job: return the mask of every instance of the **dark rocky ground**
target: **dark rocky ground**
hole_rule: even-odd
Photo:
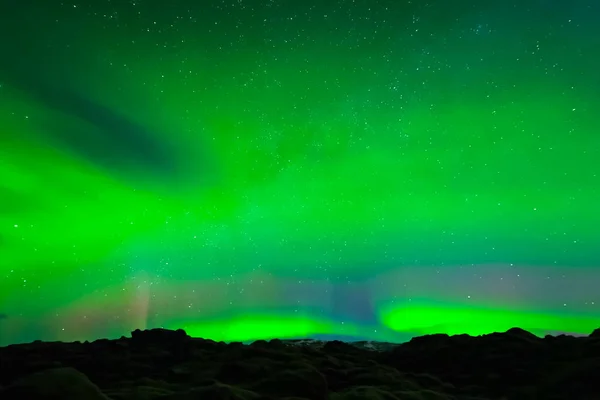
[[[0,400],[58,399],[63,400],[267,400],[272,399],[309,400],[413,400],[540,399],[600,400],[600,328],[588,337],[578,338],[566,336],[540,338],[517,328],[505,332],[478,337],[437,335],[418,337],[402,345],[362,342],[357,343],[305,341],[259,341],[249,345],[190,338],[184,331],[153,330],[132,332],[131,338],[80,343],[53,343],[37,342],[0,348]]]

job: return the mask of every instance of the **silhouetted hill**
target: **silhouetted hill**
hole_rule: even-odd
[[[466,335],[431,335],[415,338],[403,344],[306,340],[285,340],[257,341],[249,345],[191,338],[183,330],[173,331],[158,329],[132,332],[132,337],[81,343],[37,342],[0,348],[0,398],[4,400],[38,399],[85,400],[275,400],[354,400],[362,399],[385,400],[470,400],[483,399],[552,400],[557,399],[600,400],[600,328],[587,337],[548,336],[543,339],[521,329],[513,328],[506,332],[474,337]]]

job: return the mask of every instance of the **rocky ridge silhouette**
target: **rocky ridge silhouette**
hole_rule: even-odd
[[[475,400],[492,399],[539,400],[600,400],[600,328],[587,337],[547,336],[543,339],[516,327],[506,332],[473,337],[466,335],[451,336],[440,334],[417,337],[404,344],[368,342],[347,343],[338,341],[284,340],[257,341],[251,344],[217,342],[189,337],[183,330],[174,331],[159,329],[132,332],[131,338],[79,343],[38,342],[0,347],[0,399],[5,400],[234,400],[359,400]]]

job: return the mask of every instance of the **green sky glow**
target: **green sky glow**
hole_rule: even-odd
[[[484,333],[517,325],[539,333],[559,331],[585,333],[600,325],[599,292],[600,194],[599,48],[596,7],[579,0],[571,5],[546,5],[533,14],[517,13],[510,3],[453,10],[439,1],[426,8],[394,1],[376,6],[274,2],[194,2],[179,0],[166,9],[149,2],[52,3],[33,0],[37,7],[17,7],[1,19],[0,112],[0,309],[0,344],[39,338],[68,340],[120,335],[138,327],[185,327],[195,335],[227,340],[328,334],[392,340],[405,333]]]

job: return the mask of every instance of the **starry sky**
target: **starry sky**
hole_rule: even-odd
[[[0,345],[33,340],[79,340],[121,336],[136,328],[184,328],[192,335],[227,341],[282,337],[316,337],[400,341],[426,333],[487,333],[519,326],[540,335],[557,333],[587,334],[600,325],[600,73],[600,3],[594,0],[424,1],[394,0],[122,0],[25,0],[0,8]]]

